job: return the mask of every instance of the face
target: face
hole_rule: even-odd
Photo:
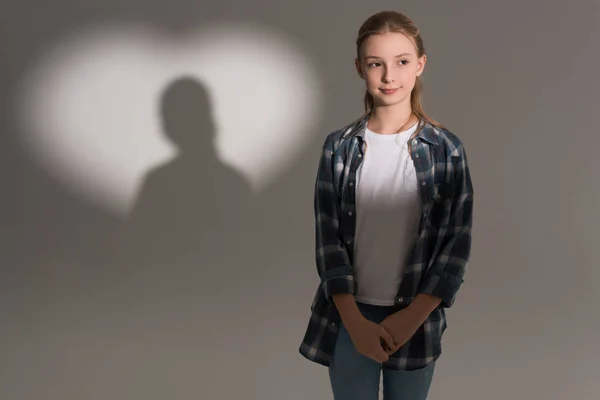
[[[358,74],[365,81],[368,92],[372,95],[376,106],[391,106],[410,102],[410,94],[415,84],[416,78],[422,74],[426,60],[426,56],[418,57],[416,48],[412,41],[401,33],[386,33],[369,36],[363,43],[360,50],[360,57],[356,59],[356,66]]]

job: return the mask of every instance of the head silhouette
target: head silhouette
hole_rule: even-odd
[[[173,82],[166,88],[161,97],[160,110],[164,132],[179,148],[183,152],[199,146],[213,146],[213,141],[215,137],[215,126],[210,99],[206,86],[200,81],[191,77],[182,77]]]

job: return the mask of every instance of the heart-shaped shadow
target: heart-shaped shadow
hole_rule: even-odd
[[[147,171],[177,156],[177,150],[164,135],[157,109],[163,89],[182,75],[201,79],[206,90],[211,93],[212,115],[215,127],[214,150],[217,158],[240,174],[254,193],[260,193],[286,173],[312,139],[306,133],[319,117],[319,81],[310,61],[293,41],[263,27],[245,24],[209,26],[174,37],[147,26],[109,27],[80,32],[43,56],[24,76],[20,90],[19,117],[24,133],[22,143],[36,162],[78,196],[111,214],[122,218],[130,214]]]

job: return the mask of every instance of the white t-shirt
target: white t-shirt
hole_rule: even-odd
[[[393,305],[403,276],[407,257],[414,241],[417,230],[421,208],[415,168],[406,144],[418,125],[414,124],[411,128],[396,134],[377,134],[367,128],[365,133],[366,149],[363,160],[357,171],[356,186],[356,224],[354,268],[358,291],[355,295],[356,301],[376,305]]]

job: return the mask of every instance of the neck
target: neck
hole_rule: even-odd
[[[394,134],[405,130],[417,122],[417,118],[413,113],[410,105],[406,106],[402,105],[403,107],[375,106],[370,114],[368,126],[370,130],[383,134]]]

